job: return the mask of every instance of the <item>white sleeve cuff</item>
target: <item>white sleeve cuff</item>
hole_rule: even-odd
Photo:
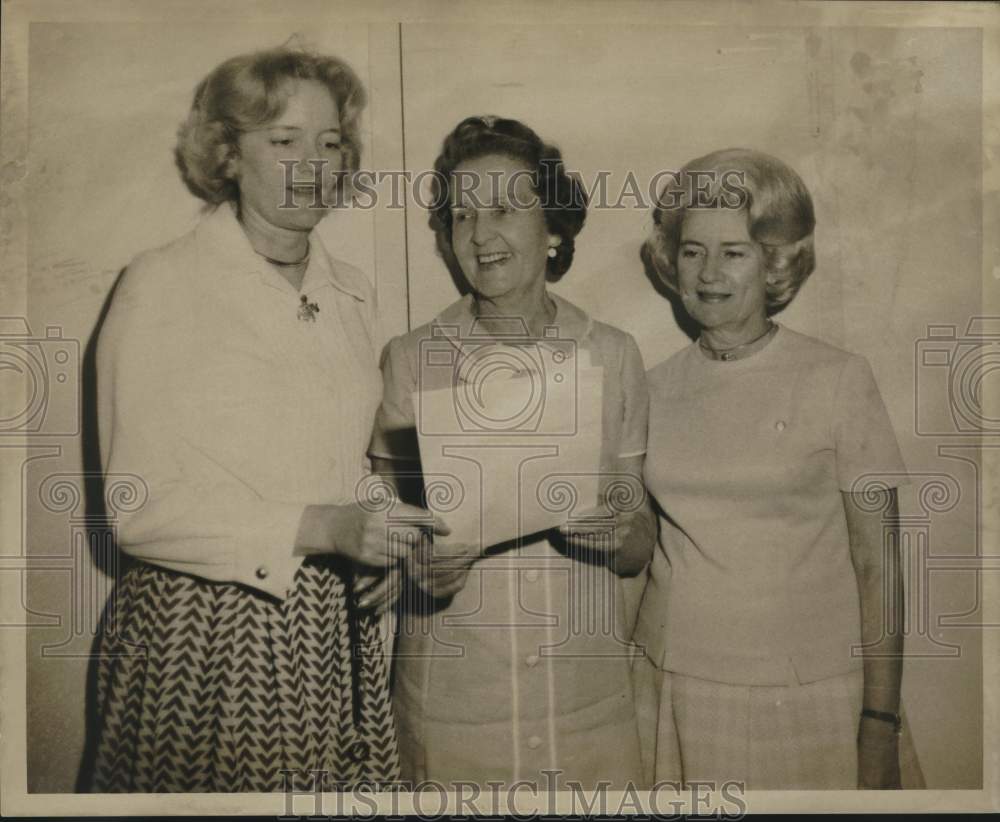
[[[256,533],[250,543],[239,548],[233,562],[233,576],[235,581],[263,591],[283,601],[291,590],[295,576],[305,557],[294,555],[295,542],[304,508],[300,505],[271,503],[269,507],[268,523]]]

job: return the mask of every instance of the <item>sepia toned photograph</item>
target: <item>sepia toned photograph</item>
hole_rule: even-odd
[[[686,2],[164,2],[24,0],[3,5],[0,233],[0,580],[3,586],[3,814],[21,816],[192,814],[315,817],[382,813],[744,815],[758,811],[997,811],[998,550],[996,520],[999,332],[1000,15],[992,3]]]

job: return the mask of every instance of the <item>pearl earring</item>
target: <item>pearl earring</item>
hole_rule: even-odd
[[[549,247],[547,251],[547,257],[554,259],[557,255],[557,247]]]

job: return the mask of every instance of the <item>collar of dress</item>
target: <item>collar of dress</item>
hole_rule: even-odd
[[[488,332],[483,328],[474,312],[473,296],[468,294],[442,311],[432,322],[432,333],[434,337],[450,339],[457,348],[461,349],[463,343],[505,344],[516,344],[522,341],[528,341],[553,351],[558,350],[567,351],[565,344],[560,345],[559,341],[571,340],[581,345],[592,330],[592,320],[586,312],[552,292],[548,292],[556,307],[556,313],[553,322],[545,327],[542,338],[528,338],[526,327],[519,318],[510,318],[510,329],[505,333]]]

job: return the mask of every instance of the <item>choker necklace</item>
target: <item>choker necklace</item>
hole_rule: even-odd
[[[288,268],[303,265],[307,263],[309,259],[311,249],[307,247],[307,250],[304,256],[299,260],[290,262],[277,260],[259,252],[256,252],[266,261],[275,266]]]
[[[311,245],[307,243],[307,249],[305,254],[300,260],[291,262],[278,260],[270,257],[254,249],[252,250],[267,262],[274,266],[287,268],[302,265],[308,262],[311,251]],[[249,240],[246,225],[241,214],[237,213],[236,216],[238,222]]]
[[[704,341],[702,337],[699,337],[698,344],[702,351],[706,353],[711,359],[718,361],[732,361],[740,358],[740,353],[750,346],[773,335],[776,331],[778,327],[773,321],[768,320],[768,327],[761,335],[745,343],[725,349],[714,349],[708,346]]]

